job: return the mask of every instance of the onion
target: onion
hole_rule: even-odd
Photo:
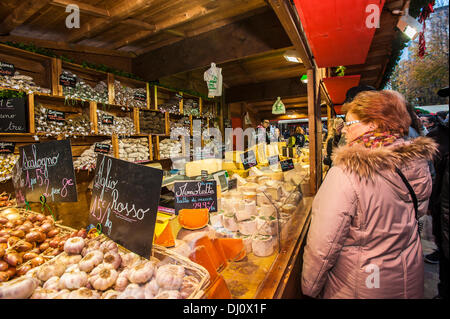
[[[42,224],[41,227],[42,231],[45,233],[47,233],[54,228],[53,224],[49,223],[50,222],[46,222]]]
[[[9,221],[8,220],[6,217],[0,216],[0,224],[5,224]]]
[[[6,272],[0,272],[0,282],[5,282],[9,280],[9,274]]]
[[[6,271],[6,273],[8,273],[10,278],[13,278],[16,273],[16,267],[9,267]]]
[[[2,258],[3,257],[5,253],[5,249],[2,247],[0,247],[0,258]]]
[[[25,232],[22,230],[15,230],[11,232],[11,235],[14,236],[21,238],[23,238],[25,236]]]
[[[9,267],[8,263],[2,260],[0,260],[0,270],[1,272],[6,271]]]
[[[33,244],[30,243],[26,241],[21,240],[18,244],[17,243],[16,250],[19,252],[23,252],[28,251],[32,249],[33,249]]]
[[[43,257],[39,256],[34,258],[31,260],[31,264],[34,268],[35,267],[42,265],[45,261],[45,259]]]
[[[15,252],[10,252],[12,253],[6,253],[4,257],[4,259],[9,265],[14,267],[22,263],[22,258],[19,254]]]
[[[24,275],[32,268],[30,264],[24,264],[20,266],[15,270],[18,272],[16,272],[18,276],[22,276]]]
[[[38,257],[38,254],[32,252],[28,252],[23,255],[23,260],[26,261],[30,260],[34,258]]]
[[[60,230],[58,228],[55,228],[51,229],[51,230],[47,232],[47,237],[53,237],[59,234]]]

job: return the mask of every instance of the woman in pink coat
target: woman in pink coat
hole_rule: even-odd
[[[402,137],[408,134],[410,120],[403,97],[395,91],[366,91],[358,94],[352,102],[344,105],[346,113],[345,133],[348,144],[337,149],[333,155],[334,166],[330,169],[313,202],[311,223],[303,258],[302,285],[303,294],[314,297],[325,298],[423,298],[424,276],[423,256],[416,218],[425,213],[432,186],[427,160],[431,159],[436,151],[436,146],[431,139],[420,137],[406,142]],[[411,193],[400,175],[406,178],[415,194],[418,203],[417,216]]]

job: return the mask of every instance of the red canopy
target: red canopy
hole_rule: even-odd
[[[360,75],[353,75],[349,76],[345,76],[325,78],[323,80],[329,95],[331,99],[333,104],[338,105],[344,103],[347,91],[351,88],[358,85],[360,81]]]
[[[380,16],[385,0],[322,0],[318,1],[306,0],[294,0],[294,2],[318,67],[334,67],[344,65],[364,64],[376,29],[367,27],[366,20],[370,21],[374,11],[367,5],[378,5]]]

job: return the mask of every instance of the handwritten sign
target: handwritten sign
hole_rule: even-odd
[[[270,165],[276,165],[279,161],[279,156],[277,155],[273,156],[268,157],[269,166]]]
[[[13,142],[0,142],[0,154],[3,153],[13,153],[15,148],[15,143]]]
[[[5,99],[0,99],[0,132],[9,133],[23,133],[27,132],[27,125],[26,102],[25,98],[18,97],[18,98]]]
[[[191,181],[175,182],[173,191],[175,196],[175,201],[174,205],[177,216],[179,212],[182,208],[193,209],[207,208],[211,212],[217,212],[217,185],[215,180],[213,181]]]
[[[9,63],[3,62],[0,61],[0,75],[7,76],[14,76],[15,70],[15,69],[14,65]]]
[[[65,113],[60,111],[57,111],[49,109],[47,113],[47,120],[50,121],[61,122],[65,122]]]
[[[110,145],[108,144],[96,143],[95,145],[94,152],[99,153],[108,154],[110,151]]]
[[[147,101],[147,97],[146,93],[140,92],[138,91],[134,93],[134,100],[141,101],[141,102],[145,102]]]
[[[145,258],[150,258],[154,231],[161,190],[163,171],[153,168],[110,157],[102,154],[98,154],[93,185],[92,198],[90,207],[89,222],[95,225],[100,222],[103,233],[121,245]]]
[[[71,87],[75,89],[77,80],[76,76],[68,74],[64,74],[64,73],[60,75],[59,80],[60,85],[67,87]]]
[[[48,202],[77,202],[77,195],[76,182],[73,165],[71,146],[70,140],[61,140],[35,144],[19,147],[19,153],[20,157],[18,163],[13,171],[13,183],[16,190],[16,195],[19,199],[18,192],[22,192],[21,197],[30,202],[39,202],[41,194],[45,196]]]
[[[241,160],[245,170],[257,165],[257,162],[254,151],[252,150],[240,154]]]
[[[102,118],[102,124],[111,125],[115,124],[114,123],[114,116],[110,115],[103,115]]]
[[[285,172],[283,171],[288,171],[294,169],[294,164],[292,160],[293,159],[286,159],[288,160],[282,161],[280,162],[282,171]]]

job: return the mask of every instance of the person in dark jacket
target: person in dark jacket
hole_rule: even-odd
[[[296,128],[295,135],[295,145],[300,148],[304,146],[305,142],[305,138],[303,128],[302,130],[301,126],[299,126]]]
[[[334,149],[338,147],[341,136],[342,130],[344,126],[344,122],[341,118],[337,118],[335,119],[334,119],[331,131],[326,142],[326,155],[324,159],[324,164],[330,166],[331,168],[332,164],[332,160],[331,157]]]
[[[433,189],[431,194],[429,207],[431,211],[432,221],[432,228],[438,250],[431,254],[425,256],[425,261],[433,263],[439,262],[440,275],[439,273],[440,282],[438,285],[438,290],[439,294],[436,298],[448,298],[448,266],[449,268],[448,249],[448,198],[449,194],[448,187],[449,145],[449,127],[447,118],[446,122],[438,121],[437,125],[428,133],[427,137],[433,138],[438,145],[438,153],[434,160],[434,164],[436,175],[433,185]],[[438,91],[439,96],[448,96],[448,88]]]

